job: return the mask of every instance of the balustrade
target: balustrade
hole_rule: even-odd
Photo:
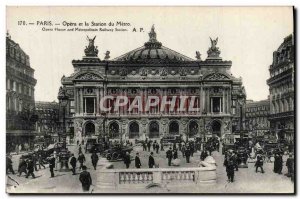
[[[216,166],[205,162],[201,162],[202,167],[178,168],[156,168],[150,169],[146,168],[136,169],[110,169],[99,171],[97,179],[100,187],[107,188],[132,188],[145,187],[150,184],[155,183],[163,185],[174,186],[181,186],[195,184],[193,185],[210,184],[215,184],[217,175],[216,174]]]

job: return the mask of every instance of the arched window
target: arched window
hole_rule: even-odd
[[[90,122],[86,124],[85,127],[85,134],[86,136],[90,136],[95,134],[95,125],[91,122]]]
[[[278,113],[279,111],[279,106],[277,100],[275,103],[275,113]]]
[[[294,102],[292,96],[289,101],[289,106],[290,106],[289,110],[292,111],[294,110]]]
[[[119,124],[116,122],[112,122],[109,126],[109,137],[112,138],[119,138],[119,133],[120,135],[119,130]]]
[[[214,120],[211,125],[212,129],[212,134],[214,134],[218,136],[219,137],[221,137],[221,123],[218,121]]]
[[[198,134],[198,126],[197,122],[193,121],[192,120],[189,124],[189,130],[188,134],[189,132],[189,137],[193,137]]]
[[[275,105],[273,101],[271,104],[271,113],[275,113]]]
[[[157,121],[151,121],[149,125],[149,138],[158,138],[159,136],[159,125]]]
[[[179,135],[179,126],[178,122],[174,121],[172,121],[169,126],[169,134],[175,135]]]
[[[129,138],[131,139],[140,137],[139,136],[139,124],[136,122],[132,122],[131,124],[130,122],[129,129]]]
[[[288,100],[286,98],[284,101],[284,107],[285,111],[284,109],[285,112],[289,111],[289,107]]]

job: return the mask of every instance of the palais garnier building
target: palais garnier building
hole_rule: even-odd
[[[84,49],[85,56],[80,60],[73,60],[74,73],[67,77],[63,76],[61,80],[62,85],[59,90],[58,98],[68,102],[64,107],[65,119],[65,126],[67,134],[70,138],[79,139],[89,136],[129,139],[161,138],[165,135],[181,135],[185,138],[202,137],[206,138],[215,135],[221,137],[227,134],[239,134],[245,123],[244,116],[246,95],[241,78],[235,78],[231,73],[232,61],[224,61],[220,56],[220,51],[217,45],[218,39],[211,39],[211,45],[207,52],[208,56],[205,60],[201,60],[200,53],[196,51],[196,59],[190,58],[164,46],[157,38],[154,25],[149,33],[149,40],[140,47],[109,61],[109,51],[102,61],[98,56],[98,48],[94,45],[96,37],[89,39],[89,45]],[[117,100],[121,96],[126,96],[127,100]],[[106,109],[101,109],[101,102]],[[121,107],[117,104],[126,104]]]

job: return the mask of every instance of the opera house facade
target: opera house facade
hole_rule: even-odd
[[[185,138],[212,136],[214,134],[220,138],[226,134],[233,134],[242,130],[245,122],[245,113],[246,95],[241,78],[235,78],[231,73],[232,61],[224,61],[220,56],[220,51],[217,45],[218,39],[211,39],[211,47],[207,50],[208,57],[202,61],[200,53],[196,51],[196,59],[190,58],[164,46],[158,40],[153,26],[149,34],[149,40],[141,47],[110,60],[108,51],[102,61],[98,56],[98,49],[94,44],[95,38],[88,38],[89,43],[85,50],[85,56],[80,60],[73,60],[74,73],[67,77],[63,76],[61,80],[62,85],[59,91],[58,98],[67,100],[65,111],[65,127],[67,132],[71,137],[80,138],[93,135],[113,138],[132,139],[159,138],[165,135],[181,135]]]

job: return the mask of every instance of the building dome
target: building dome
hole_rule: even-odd
[[[164,60],[169,61],[193,61],[193,59],[179,53],[164,46],[163,46],[161,42],[157,41],[156,37],[156,33],[153,25],[149,34],[149,41],[144,44],[145,45],[141,47],[124,54],[112,60],[115,61],[138,61],[136,62],[143,61],[160,61]]]

